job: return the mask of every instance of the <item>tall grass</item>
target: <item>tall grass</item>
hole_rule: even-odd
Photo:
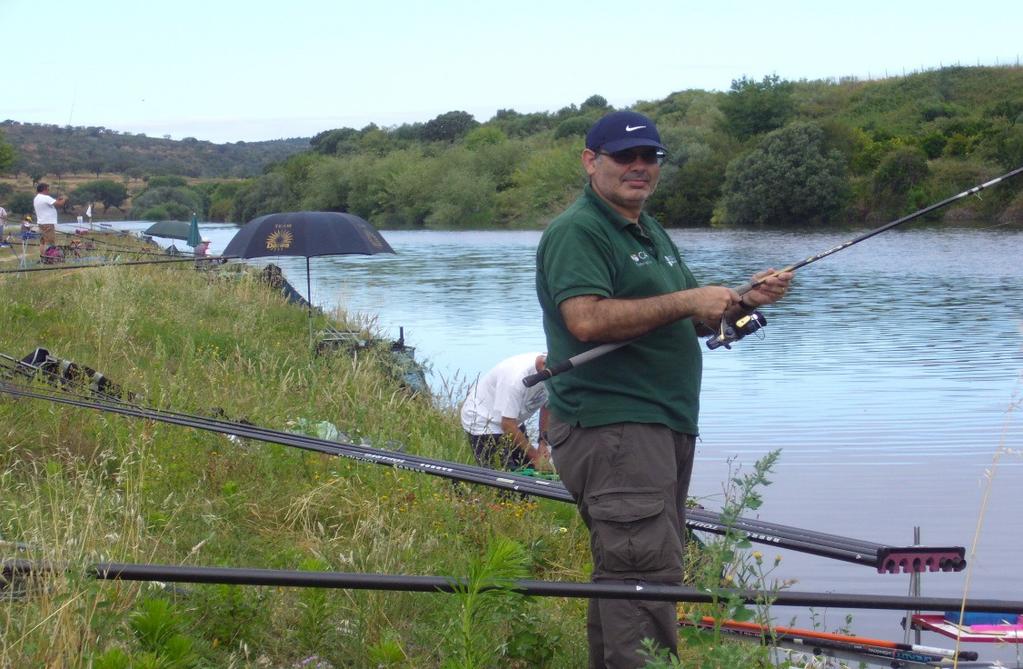
[[[545,598],[510,607],[476,630],[457,596],[404,593],[211,586],[176,587],[95,581],[84,576],[84,566],[103,560],[159,563],[465,576],[500,539],[515,542],[532,577],[584,580],[588,569],[587,535],[570,504],[511,500],[486,489],[455,486],[441,479],[206,432],[0,395],[0,540],[4,557],[14,557],[14,544],[28,547],[17,555],[70,568],[32,581],[24,598],[0,600],[0,667],[234,667],[253,666],[438,667],[453,654],[455,637],[471,646],[485,637],[481,666],[582,666],[583,603]],[[197,272],[189,267],[138,266],[0,277],[0,352],[20,357],[43,345],[55,355],[93,367],[137,395],[143,404],[201,415],[217,414],[280,430],[297,421],[329,421],[350,436],[381,445],[396,442],[417,454],[469,462],[472,458],[453,411],[402,392],[379,350],[316,356],[310,351],[305,311],[290,306],[246,273]],[[316,315],[315,326],[345,327],[344,314]],[[457,638],[448,622],[461,619]]]
[[[965,613],[965,604],[969,597],[974,566],[977,562],[979,546],[989,501],[994,488],[995,478],[1002,459],[1006,457],[1023,458],[1023,450],[1009,446],[1009,436],[1015,412],[1019,410],[1023,400],[1020,395],[1020,390],[1023,386],[1023,374],[1020,375],[1015,392],[1006,410],[1002,432],[998,446],[993,453],[991,465],[984,470],[982,492],[977,521],[968,554],[963,588],[962,603],[958,612],[961,620]],[[959,651],[961,640],[957,636],[954,650]],[[1021,665],[1021,654],[1017,645],[1017,665]],[[958,659],[954,664],[958,666]]]

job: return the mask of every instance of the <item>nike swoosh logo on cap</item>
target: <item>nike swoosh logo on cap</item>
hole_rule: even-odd
[[[648,127],[644,125],[636,126],[632,126],[626,125],[625,130],[627,132],[632,132],[636,130],[642,129]]]

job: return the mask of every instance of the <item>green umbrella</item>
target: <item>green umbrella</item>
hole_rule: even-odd
[[[188,221],[178,221],[168,220],[155,223],[145,230],[143,234],[150,236],[155,236],[174,239],[187,240],[189,236],[190,224]]]
[[[197,217],[193,211],[186,243],[193,248],[197,248],[201,241]]]

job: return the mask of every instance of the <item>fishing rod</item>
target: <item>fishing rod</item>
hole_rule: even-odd
[[[195,428],[231,434],[404,469],[572,503],[574,499],[561,483],[464,464],[418,457],[371,447],[318,439],[304,435],[272,430],[245,423],[236,423],[128,404],[122,397],[92,393],[102,399],[133,407],[145,417]],[[895,548],[872,542],[743,518],[735,519],[729,527],[721,523],[720,515],[701,509],[689,509],[686,514],[686,525],[691,529],[723,534],[731,528],[758,542],[826,557],[875,566],[879,573],[897,573],[901,571],[959,571],[965,567],[965,549],[961,547],[907,547]],[[17,365],[22,368],[31,368],[48,376],[55,385],[66,387],[64,378],[20,360]],[[81,399],[74,405],[109,410],[102,404],[95,404]],[[42,396],[53,401],[64,401],[50,396]],[[11,357],[0,354],[0,358],[15,361]]]
[[[741,589],[725,589],[713,594],[702,588],[645,582],[637,583],[573,582],[517,579],[504,583],[483,584],[480,591],[508,591],[531,596],[713,603],[732,598],[751,604],[770,602],[772,606],[823,607],[875,610],[906,610],[943,611],[961,608],[965,610],[998,613],[1023,613],[1023,601],[902,596],[824,592],[764,591]],[[269,586],[440,593],[463,593],[471,584],[469,579],[457,577],[323,571],[305,571],[228,567],[210,567],[104,562],[92,565],[85,570],[88,575],[101,580],[153,581],[183,583]],[[0,573],[7,582],[16,577],[64,571],[53,564],[38,564],[22,558],[1,563]]]
[[[761,635],[773,636],[778,635],[793,635],[809,639],[859,643],[897,650],[912,651],[935,654],[943,654],[949,657],[956,655],[954,650],[915,644],[910,644],[837,633],[801,629],[781,626],[767,627],[756,623],[731,620],[726,620],[719,623],[713,618],[704,616],[695,625],[701,627],[719,625],[723,629],[748,631]],[[977,660],[976,653],[960,653],[961,658],[967,660]]]
[[[114,245],[89,237],[75,235],[71,233],[61,232],[57,234],[67,235],[72,237],[69,244],[59,244],[55,245],[63,251],[72,253],[83,252],[94,252],[93,255],[101,255],[105,256],[127,254],[138,256],[153,256],[165,258],[172,255],[161,251],[153,251],[141,249],[136,249],[119,245]],[[23,241],[23,247],[28,248],[43,248],[42,243]],[[179,255],[191,257],[192,253],[183,253]],[[81,245],[75,247],[76,242]],[[64,260],[68,260],[65,255]]]
[[[412,456],[368,446],[347,444],[263,428],[247,423],[237,423],[176,412],[158,410],[127,402],[122,394],[112,395],[90,389],[90,394],[104,401],[132,407],[144,414],[139,415],[191,427],[246,437],[418,472],[441,476],[501,489],[573,503],[574,499],[561,483],[472,465]],[[730,529],[741,532],[750,540],[829,558],[873,566],[881,573],[936,571],[961,571],[965,566],[965,549],[961,547],[932,547],[926,546],[892,547],[877,543],[739,517],[726,526],[718,514],[702,509],[689,509],[686,513],[686,524],[689,529],[724,534]],[[26,370],[43,375],[66,396],[75,397],[68,389],[67,379],[43,367],[0,354],[0,363],[7,359],[22,373]],[[78,395],[85,408],[105,409],[104,404],[93,404]]]
[[[122,401],[92,401],[75,397],[65,392],[43,392],[21,388],[9,382],[0,382],[0,391],[16,396],[51,401],[81,408],[88,408],[263,441],[441,477],[574,504],[574,498],[561,483],[470,465],[408,455],[399,452],[326,440],[249,425],[136,406]],[[875,567],[880,573],[897,573],[901,564],[906,571],[961,570],[965,565],[963,547],[915,547],[895,548],[872,542],[862,541],[814,531],[763,523],[756,520],[738,518],[729,525],[723,523],[719,514],[701,509],[687,509],[686,524],[689,529],[724,534],[731,529],[742,533],[752,541],[838,560]]]
[[[45,393],[18,388],[14,384],[2,383],[0,390],[18,396],[47,400],[79,407],[97,409],[129,416],[156,420],[173,424],[270,442],[363,461],[485,485],[499,489],[573,503],[574,499],[559,481],[552,481],[464,464],[418,457],[371,447],[319,439],[304,435],[272,430],[255,426],[132,405],[120,399],[107,396],[100,402],[92,402],[64,391]],[[753,540],[794,549],[857,562],[867,561],[887,548],[879,544],[848,539],[807,530],[792,530],[792,538],[787,541],[779,540],[777,531],[772,534],[764,524],[740,518],[733,524],[734,528],[747,533]],[[726,531],[717,515],[703,510],[689,510],[693,528],[718,533]],[[44,370],[58,383],[66,381]],[[18,362],[21,367],[35,367],[24,362]]]
[[[56,230],[57,234],[72,238],[72,240],[83,240],[115,250],[140,255],[157,255],[162,256],[169,255],[164,251],[147,250],[142,248],[135,248],[119,244],[115,244],[101,237],[106,233],[97,233],[93,231],[75,232],[69,232],[61,230]],[[27,243],[28,246],[42,246],[38,243]],[[178,252],[184,255],[191,255],[190,253],[184,252]]]
[[[105,267],[136,266],[145,265],[192,262],[224,261],[237,258],[237,256],[219,256],[203,258],[190,257],[158,260],[150,260],[102,263],[64,264],[65,263],[12,270],[0,270],[0,274],[63,270]]]
[[[911,648],[894,647],[892,642],[849,635],[834,634],[823,637],[810,630],[791,629],[786,632],[779,632],[780,628],[770,628],[754,624],[750,627],[738,627],[733,625],[733,621],[722,621],[719,627],[715,628],[713,619],[704,618],[697,622],[680,618],[679,625],[706,631],[716,630],[740,639],[781,647],[802,652],[814,652],[819,649],[856,655],[928,666],[951,666],[958,661],[976,661],[979,654],[973,651],[955,651],[951,649],[927,646],[918,646]],[[909,646],[909,644],[894,644],[898,646]]]
[[[889,666],[900,667],[911,665],[934,667],[952,666],[959,658],[955,656],[950,657],[944,655],[892,649],[854,642],[834,641],[803,637],[792,634],[772,634],[767,636],[754,632],[727,628],[722,626],[719,631],[724,634],[740,640],[778,648],[787,652],[829,656],[835,658],[870,663],[889,662]],[[700,625],[691,626],[702,631],[713,631],[712,627]]]
[[[771,646],[785,656],[787,662],[784,666],[805,669],[822,669],[826,667],[854,667],[881,666],[902,669],[910,667],[927,667],[933,669],[958,668],[962,669],[982,667],[986,669],[991,669],[996,665],[984,664],[966,664],[950,658],[903,651],[893,651],[867,646],[861,647],[855,644],[843,644],[839,642],[818,642],[811,644],[799,638],[791,639],[781,638],[772,643],[767,640],[761,640],[762,645]],[[837,664],[822,664],[824,658],[837,661]]]
[[[957,201],[975,194],[1023,172],[1023,165],[993,179],[860,235],[833,247],[787,266],[769,275],[735,288],[735,292],[742,296],[765,282],[768,278],[799,269],[905,223],[947,206]],[[633,338],[626,341],[602,344],[560,362],[548,366],[543,370],[524,378],[523,382],[526,387],[530,387],[595,359],[629,344],[637,339]],[[730,344],[759,329],[767,322],[761,315],[744,325],[729,330],[723,326],[718,333],[707,340],[708,349],[715,349],[722,346],[730,349]],[[742,328],[750,328],[747,332]]]

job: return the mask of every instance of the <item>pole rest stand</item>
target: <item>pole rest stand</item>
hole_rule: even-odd
[[[878,551],[877,568],[878,573],[919,573],[927,571],[960,572],[966,567],[965,547],[940,547],[912,546],[908,547],[891,548],[887,547]]]

